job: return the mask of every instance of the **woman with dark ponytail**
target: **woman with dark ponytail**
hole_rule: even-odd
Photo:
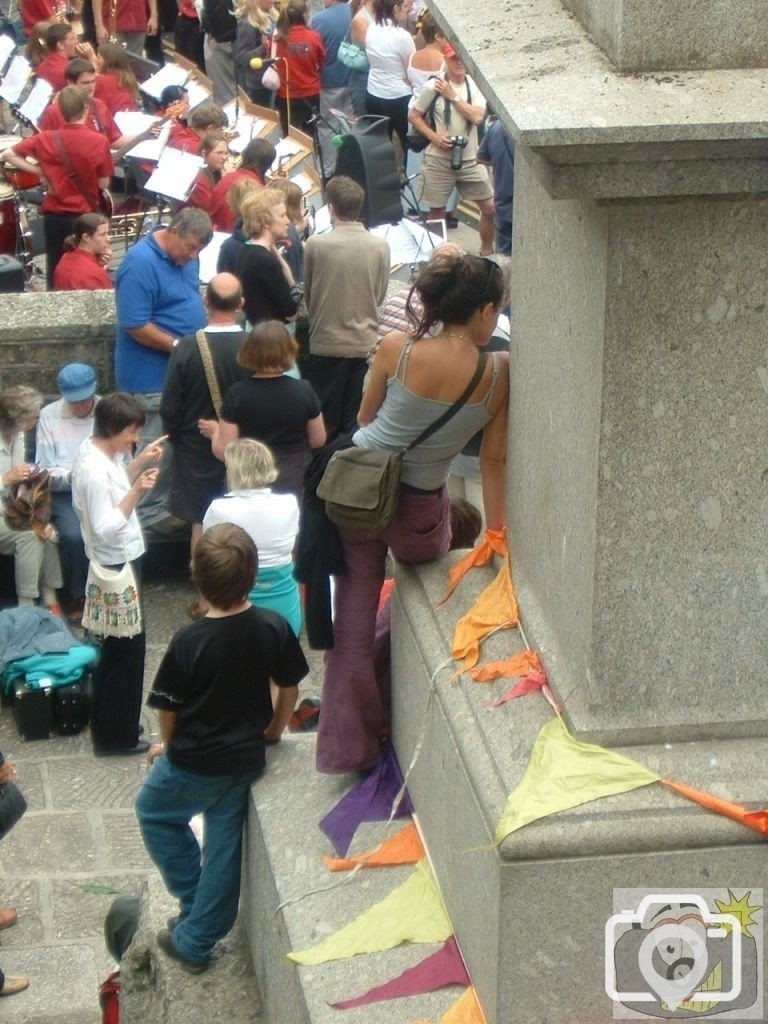
[[[405,455],[397,516],[379,537],[340,530],[346,572],[336,578],[334,645],[326,654],[325,677],[317,745],[317,769],[329,773],[363,771],[375,765],[380,755],[380,737],[389,720],[389,693],[379,685],[374,668],[375,617],[389,549],[398,561],[413,565],[443,556],[449,549],[451,538],[448,497],[445,486],[453,458],[479,430],[484,429],[480,458],[486,521],[491,531],[504,528],[508,382],[508,354],[493,352],[487,360],[464,405],[432,435]],[[415,329],[409,334],[391,333],[383,339],[374,361],[358,417],[360,427],[351,438],[354,445],[400,452],[462,397],[479,367],[480,349],[489,343],[506,297],[502,271],[494,260],[452,253],[434,258],[421,272],[413,288],[423,307],[421,315],[414,317],[410,298],[407,308]]]
[[[114,285],[106,270],[111,255],[108,236],[109,220],[100,213],[88,213],[79,217],[74,224],[74,232],[64,240],[64,252],[54,272],[53,285],[55,291],[76,290],[99,290],[112,289]]]

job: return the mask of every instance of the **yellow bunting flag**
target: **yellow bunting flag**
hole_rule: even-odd
[[[416,863],[424,857],[425,852],[416,825],[412,822],[389,839],[385,840],[375,852],[367,851],[357,856],[345,859],[336,859],[324,855],[323,860],[329,871],[342,871],[354,868],[361,861],[364,867],[368,868]]]
[[[539,654],[532,650],[525,650],[506,660],[487,664],[472,670],[471,675],[476,682],[485,682],[504,677],[526,676],[534,672],[543,672]]]
[[[505,530],[497,531],[486,530],[483,541],[449,569],[448,578],[448,583],[445,593],[438,603],[438,607],[447,601],[453,593],[459,583],[472,568],[483,566],[489,562],[495,553],[505,558],[508,556],[508,551]]]
[[[498,845],[509,834],[532,822],[556,813],[603,797],[623,793],[661,780],[657,774],[622,755],[602,747],[577,741],[568,731],[560,716],[554,718],[541,729],[536,740],[526,772],[521,782],[509,797],[496,830],[495,840]]]
[[[481,592],[472,608],[458,621],[454,633],[452,655],[454,659],[461,662],[457,675],[472,669],[478,662],[481,642],[491,633],[500,628],[512,628],[517,625],[519,616],[508,557],[504,562],[494,581]]]
[[[474,987],[469,987],[441,1018],[439,1024],[486,1024],[485,1017],[480,1006]],[[429,1024],[422,1020],[414,1024]]]
[[[407,880],[386,897],[340,930],[309,949],[288,954],[288,958],[301,965],[312,965],[351,957],[359,954],[391,949],[403,943],[425,943],[444,942],[452,933],[452,927],[444,909],[438,888],[427,860],[422,859]]]

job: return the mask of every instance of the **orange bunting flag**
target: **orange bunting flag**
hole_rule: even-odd
[[[441,1018],[438,1024],[486,1024],[486,1020],[477,997],[474,987],[469,987]],[[429,1024],[422,1020],[414,1024]]]
[[[488,664],[472,670],[471,675],[478,682],[485,682],[504,677],[530,676],[532,673],[543,674],[543,670],[538,653],[532,650],[525,650],[506,660]],[[539,687],[546,682],[546,677],[540,681]]]
[[[411,823],[393,836],[383,842],[376,852],[368,851],[347,859],[336,859],[324,855],[323,860],[329,871],[342,871],[354,868],[358,863],[363,862],[363,867],[369,868],[416,863],[426,855],[415,823]]]
[[[741,805],[722,799],[670,780],[662,780],[667,787],[679,793],[688,799],[699,804],[709,810],[732,819],[764,835],[768,835],[768,808],[758,811],[751,812]]]
[[[448,580],[448,585],[445,593],[438,603],[437,608],[447,601],[465,575],[473,568],[482,566],[488,563],[495,553],[507,558],[508,552],[506,540],[506,530],[497,531],[485,530],[484,540],[453,566],[449,569]]]
[[[506,558],[494,581],[481,592],[472,608],[459,620],[455,628],[453,642],[452,657],[461,663],[457,676],[473,668],[478,662],[481,642],[491,633],[501,628],[515,628],[519,620],[518,608],[512,581],[509,559]]]

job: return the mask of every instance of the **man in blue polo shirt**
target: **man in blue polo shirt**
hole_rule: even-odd
[[[514,142],[503,127],[500,121],[496,120],[491,124],[478,148],[477,157],[478,162],[490,165],[493,173],[495,248],[497,253],[509,256],[512,251],[512,231],[514,176]]]
[[[167,227],[157,228],[128,251],[117,272],[115,284],[118,328],[115,355],[115,372],[118,389],[132,394],[144,408],[147,416],[138,451],[160,436],[163,431],[159,408],[169,354],[179,339],[205,326],[206,318],[199,288],[199,254],[212,236],[211,219],[201,209],[187,208],[176,215]],[[166,448],[158,484],[139,507],[140,520],[148,528],[164,534],[184,525],[168,515],[169,460]]]
[[[354,117],[348,89],[349,69],[338,58],[338,49],[350,27],[351,13],[349,4],[343,0],[324,0],[324,9],[312,16],[311,25],[321,36],[326,52],[326,60],[321,72],[320,115],[335,128],[342,128],[331,110],[338,110],[348,118]],[[318,125],[318,134],[325,178],[330,178],[334,173],[336,161],[336,150],[332,143],[333,130],[321,121]]]

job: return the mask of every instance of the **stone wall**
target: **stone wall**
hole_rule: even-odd
[[[97,370],[99,390],[103,392],[113,387],[112,364],[116,322],[114,295],[112,291],[84,292],[36,293],[2,296],[0,303],[0,389],[17,384],[26,384],[36,387],[46,396],[57,395],[56,374],[61,366],[73,361],[90,363]]]

